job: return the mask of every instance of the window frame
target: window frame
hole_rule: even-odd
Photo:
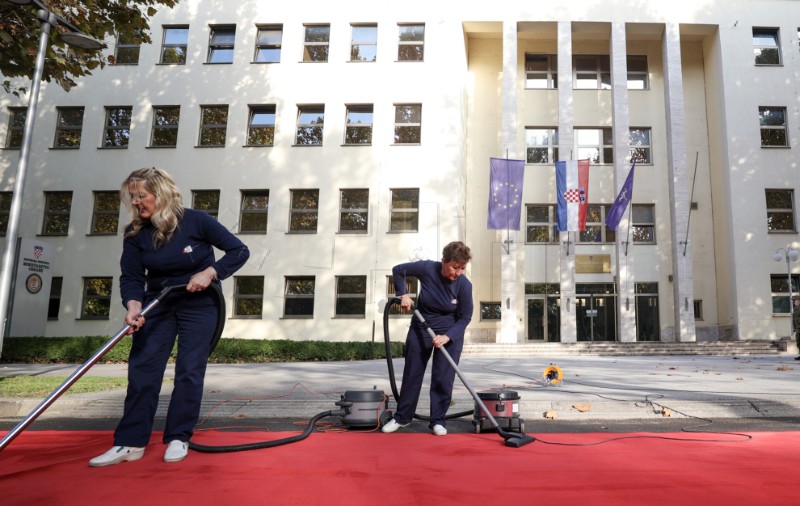
[[[232,64],[234,60],[234,55],[236,31],[236,25],[224,24],[219,25],[209,25],[209,36],[207,57],[206,64],[214,65],[223,64]],[[223,57],[222,61],[213,61],[219,56]],[[215,41],[215,37],[223,40]],[[233,41],[229,41],[232,37]]]
[[[45,191],[44,196],[45,204],[42,227],[40,236],[68,236],[69,232],[71,217],[71,209],[73,198],[73,191]],[[68,197],[67,209],[53,209],[55,202],[52,200],[57,197]],[[62,216],[66,216],[66,222],[63,226],[63,231],[60,225],[56,228],[50,229],[50,225],[54,223],[54,219]]]
[[[280,63],[282,48],[283,24],[268,24],[266,25],[256,25],[256,32],[255,49],[252,63],[263,64]],[[276,54],[277,58],[270,59],[268,58],[261,59],[259,55]],[[275,40],[275,36],[264,32],[277,32],[277,43]]]
[[[656,212],[655,208],[655,204],[637,204],[631,203],[631,241],[635,244],[657,244]],[[644,210],[648,211],[644,214],[649,214],[651,219],[644,220],[642,215]]]
[[[788,109],[784,106],[759,106],[759,116],[760,142],[761,148],[785,148],[789,147],[789,140],[788,117],[787,119]],[[782,131],[783,142],[779,144],[765,144],[765,140],[772,136],[772,133],[778,133],[778,137],[776,140],[780,141]],[[778,118],[779,123],[775,123],[769,119],[773,114],[779,112],[782,118]]]
[[[229,114],[229,105],[200,105],[200,121],[197,144],[198,147],[211,148],[225,148],[227,140],[227,130]],[[224,122],[211,122],[222,118],[216,118],[217,113],[224,116]],[[221,136],[221,139],[216,137]]]
[[[274,146],[276,123],[276,104],[262,104],[260,105],[248,105],[249,110],[246,143],[246,147],[270,147]],[[262,123],[254,123],[255,119],[260,116],[271,117],[271,123],[266,122]],[[268,142],[262,143],[255,143],[251,141],[256,138],[264,138]],[[257,134],[263,131],[263,136]]]
[[[412,146],[421,144],[421,125],[422,103],[400,103],[395,105],[394,138],[393,145],[403,145]],[[416,142],[406,142],[405,140],[409,134],[404,134],[404,132],[416,132],[416,139],[412,138],[410,140],[416,140]],[[416,119],[419,121],[410,121]]]
[[[347,188],[345,189],[340,189],[339,198],[339,224],[338,233],[343,234],[369,234],[369,188]],[[364,223],[363,228],[343,228],[343,223],[348,220],[343,219],[348,215],[359,215]],[[366,203],[362,199],[354,198],[347,198],[346,194],[350,194],[355,192],[366,192]],[[355,207],[357,206],[347,207],[350,202],[357,204],[364,204],[364,207]]]
[[[102,149],[126,149],[129,147],[132,118],[132,106],[105,106],[105,118]],[[116,123],[112,124],[112,118],[117,118]]]
[[[141,44],[139,43],[132,43],[124,39],[124,38],[120,33],[116,33],[116,40],[113,64],[121,66],[126,65],[138,65],[140,56]],[[121,58],[120,54],[131,53],[130,57]]]
[[[301,61],[305,63],[327,63],[330,56],[330,46],[331,24],[304,24],[303,57]],[[322,29],[326,29],[326,35],[320,32],[321,38],[319,41],[309,40],[315,29]],[[318,55],[316,54],[318,50],[322,52]]]
[[[313,319],[314,313],[316,282],[315,276],[284,276],[284,301],[283,314],[282,318],[287,319]],[[311,293],[294,293],[291,287],[292,283],[297,283],[299,288],[300,283],[310,283]],[[308,309],[303,307],[309,299],[311,303],[310,313],[306,312],[289,312],[290,306],[298,306],[294,310],[301,310]]]
[[[412,304],[415,305],[420,291],[420,284],[419,279],[415,276],[406,276],[405,279],[408,290],[408,294],[412,300]],[[399,298],[396,293],[396,288],[394,284],[394,280],[392,275],[386,275],[386,290],[387,300]],[[389,317],[398,317],[412,314],[411,309],[402,309],[399,304],[392,304],[389,309]]]
[[[63,289],[63,276],[53,276],[51,280],[50,291],[48,298],[48,306],[47,321],[57,321],[60,312],[61,300]]]
[[[67,107],[57,107],[57,119],[53,149],[63,149],[68,150],[75,149],[79,149],[81,144],[83,122],[85,114],[85,108],[82,106],[69,106]],[[74,119],[74,124],[72,123],[73,119],[69,118],[70,113],[78,114]]]
[[[319,220],[319,189],[290,189],[290,200],[288,233],[293,234],[316,234],[318,230]],[[313,228],[300,228],[300,225],[309,218],[313,224]],[[305,202],[313,203],[315,207],[299,207]]]
[[[181,106],[165,105],[167,106],[153,106],[153,116],[150,143],[150,148],[173,148],[177,147],[178,136],[180,124],[180,120]],[[156,137],[164,134],[166,140],[170,141],[174,135],[173,143],[160,143],[156,144]],[[170,112],[176,112],[173,123],[173,118],[168,117]],[[164,123],[159,124],[159,118],[163,118]]]
[[[630,149],[629,156],[631,161],[636,161],[637,165],[653,165],[652,144],[652,129],[649,127],[631,127],[629,130],[629,143]]]
[[[752,27],[752,37],[754,57],[754,66],[783,66],[780,39],[780,29],[775,27]],[[759,61],[766,52],[768,54],[773,52],[775,53],[774,61]],[[771,43],[761,43],[770,39]],[[763,60],[771,60],[771,58],[767,57]]]
[[[82,278],[82,292],[80,320],[108,320],[110,316],[111,302],[113,291],[113,278],[110,276],[86,276]],[[95,315],[89,314],[87,310],[87,305],[92,301],[97,301],[101,305],[99,313]],[[96,280],[104,285],[101,288],[105,289],[107,293],[91,293],[93,290],[91,284],[92,280]]]
[[[650,89],[649,74],[649,63],[646,55],[627,55],[626,59],[627,67],[627,89],[637,91],[646,91]],[[632,83],[642,83],[641,86],[632,86]],[[643,61],[643,69],[641,64]]]
[[[268,229],[270,191],[267,188],[262,190],[240,190],[239,234],[252,234],[267,235]],[[258,229],[254,228],[245,228],[245,223],[248,217],[252,217],[257,220],[259,225]],[[252,206],[247,206],[248,199],[255,203],[264,200],[263,206],[258,207]],[[262,219],[259,215],[263,215],[263,230],[260,224]]]
[[[335,280],[334,315],[337,318],[358,318],[362,319],[366,317],[367,291],[367,275],[336,275]],[[349,292],[342,292],[342,286],[343,282],[349,280],[355,281],[359,284],[363,284],[363,291]],[[343,312],[341,306],[350,305],[346,302],[353,301],[353,300],[360,301],[360,312]]]
[[[768,234],[793,234],[797,233],[797,223],[795,209],[794,189],[778,188],[765,188],[765,203],[767,218],[766,226]],[[791,219],[790,227],[781,227],[773,226],[773,222],[780,223],[785,220],[773,220],[774,215],[780,215],[787,216]],[[772,202],[778,202],[782,201],[786,202],[787,198],[791,207],[770,207]],[[771,199],[769,195],[774,193],[775,197]]]
[[[425,23],[398,23],[398,43],[397,62],[423,62],[425,50]],[[414,31],[415,28],[421,28],[421,34],[417,35]],[[408,58],[412,55],[416,55],[416,58]]]
[[[793,302],[789,296],[800,293],[800,274],[792,274],[784,273],[782,274],[770,274],[770,287],[771,295],[772,315],[790,315],[792,311],[789,305]],[[788,287],[788,282],[791,275],[792,288]],[[789,288],[791,291],[784,291]]]
[[[389,228],[388,233],[419,233],[420,204],[420,188],[392,188],[390,191],[390,211]],[[416,199],[416,207],[402,207],[396,206],[396,202],[404,202],[399,197],[398,192],[416,192],[415,198],[408,200],[412,203]],[[410,229],[398,228],[398,224],[404,223],[409,220],[398,219],[403,215],[408,215],[414,223],[414,227]]]
[[[611,90],[611,84],[610,57],[608,54],[574,54],[572,58],[573,67],[572,74],[573,90]],[[594,85],[590,86],[589,84],[593,79]],[[585,66],[579,64],[585,63]],[[589,64],[593,62],[593,66]]]
[[[325,108],[325,104],[310,104],[306,105],[298,105],[298,111],[295,141],[295,146],[322,146],[324,141],[324,130]],[[305,122],[304,117],[312,116],[316,114],[318,118],[309,122]]]
[[[577,233],[576,244],[612,244],[616,242],[616,232],[608,227],[606,223],[606,218],[611,208],[612,204],[588,204],[585,230]],[[591,240],[590,234],[595,234],[596,238]],[[597,212],[597,220],[595,220],[595,212]]]
[[[501,302],[497,301],[481,301],[479,307],[480,321],[485,321],[494,322],[501,321],[502,317],[502,306]],[[493,313],[497,317],[491,317]]]
[[[559,240],[558,224],[557,219],[557,206],[554,204],[526,204],[526,210],[525,214],[526,224],[526,229],[525,244],[529,244],[533,245],[540,244],[548,245],[553,244],[558,244]],[[531,221],[531,209],[547,209],[547,221]],[[546,241],[530,240],[542,234],[535,234],[534,229],[546,229],[548,234]]]
[[[374,117],[374,108],[373,104],[350,104],[346,106],[346,118],[344,140],[344,145],[351,146],[367,146],[372,145]],[[369,123],[351,123],[351,114],[353,119],[360,117],[364,117],[364,119],[369,119]],[[352,142],[355,138],[356,142]]]
[[[525,53],[525,90],[541,90],[545,89],[554,90],[558,89],[558,78],[557,55],[541,53]],[[534,63],[544,63],[543,68],[531,68]],[[542,81],[543,85],[536,85]]]
[[[264,285],[264,276],[234,276],[234,294],[233,301],[232,318],[239,319],[263,319]],[[242,305],[252,301],[259,301],[255,304],[261,308],[257,314],[255,312],[251,313],[240,312]],[[243,283],[247,281],[260,281],[260,294],[257,290],[251,293],[243,291],[243,288],[247,288]]]
[[[93,191],[93,209],[89,235],[94,236],[113,236],[117,235],[119,226],[120,202],[119,191]],[[113,232],[104,231],[100,228],[99,221],[104,221],[109,218],[113,224]],[[107,209],[103,208],[105,203],[111,203],[114,209]]]
[[[558,127],[525,127],[526,156],[526,164],[544,164],[549,165],[555,163],[559,158]],[[544,152],[547,159],[543,161],[539,158],[538,162],[531,154],[539,152]],[[546,143],[537,142],[543,138],[546,139]]]
[[[611,127],[574,127],[574,152],[577,153],[576,159],[589,159],[591,165],[612,165],[614,162],[613,132]],[[599,145],[596,140],[591,143],[582,143],[586,137],[580,134],[594,132],[599,133]],[[593,150],[597,153],[598,157],[597,161],[594,161],[593,157],[586,154],[586,150]],[[605,159],[610,156],[610,160]]]
[[[160,65],[185,65],[187,60],[188,54],[189,25],[162,25],[162,42],[160,51],[159,62]],[[176,56],[175,61],[168,61],[167,57],[173,50]],[[185,37],[178,37],[178,31],[185,31]],[[175,37],[175,42],[168,42],[169,37]]]
[[[192,205],[192,209],[205,212],[211,216],[218,219],[221,190],[191,190]],[[212,205],[206,205],[207,202]]]
[[[350,62],[371,63],[377,61],[377,33],[378,27],[377,23],[353,23],[351,26]],[[367,58],[355,58],[357,51],[360,55],[360,47],[368,47],[372,49],[372,55],[371,59]],[[371,34],[365,29],[370,29],[372,38],[360,38]],[[363,28],[364,34],[357,37],[357,31],[361,32]]]
[[[9,220],[11,206],[13,198],[13,191],[0,191],[0,237],[6,237]]]

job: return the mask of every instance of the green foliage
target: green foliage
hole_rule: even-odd
[[[151,43],[149,20],[162,6],[172,8],[180,0],[61,0],[57,2],[50,0],[39,0],[55,14],[84,33],[101,41],[118,35],[131,44]],[[3,88],[5,92],[17,95],[27,90],[22,87],[17,87],[8,79],[19,77],[32,77],[38,50],[38,40],[41,33],[41,21],[36,17],[37,8],[33,5],[17,5],[0,0],[0,73],[4,77]],[[114,62],[113,52],[107,50],[98,52],[70,49],[61,39],[60,34],[66,29],[61,24],[51,30],[43,79],[48,82],[54,80],[67,91],[76,84],[74,79],[86,75],[91,75],[91,71]]]
[[[339,361],[386,359],[385,346],[383,342],[338,342],[316,341],[266,340],[254,340],[230,338],[223,338],[219,343],[209,359],[209,363],[259,363],[282,362]],[[4,339],[1,363],[84,363],[108,341],[108,337],[98,336],[88,337],[61,337],[57,338],[29,337],[12,337]],[[131,337],[125,337],[100,359],[99,363],[123,363],[127,361],[131,345]],[[391,346],[393,358],[402,356],[403,342],[392,342]],[[173,360],[177,349],[173,348]]]

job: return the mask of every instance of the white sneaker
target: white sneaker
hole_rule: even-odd
[[[103,454],[94,458],[89,461],[89,466],[94,467],[100,467],[112,465],[125,461],[135,461],[143,458],[145,447],[114,446],[112,448]]]
[[[443,426],[439,424],[435,424],[432,429],[432,433],[437,436],[443,436],[447,435],[447,429]]]
[[[392,433],[402,428],[407,426],[409,424],[402,424],[398,423],[395,419],[392,419],[382,427],[382,432],[387,433]]]
[[[168,445],[164,455],[164,461],[169,463],[173,462],[177,462],[181,461],[186,458],[188,451],[188,444],[189,443],[177,440],[172,440]]]

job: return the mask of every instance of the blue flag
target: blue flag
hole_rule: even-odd
[[[490,158],[490,182],[488,206],[488,229],[494,229],[519,230],[522,198],[524,170],[524,160],[517,160],[494,158]]]
[[[633,192],[634,169],[636,161],[634,160],[626,180],[608,213],[606,217],[606,225],[611,229],[616,231],[619,224],[628,204],[632,200]]]

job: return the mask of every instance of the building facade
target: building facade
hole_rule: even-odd
[[[222,0],[185,0],[151,18],[152,44],[137,46],[113,38],[107,41],[114,63],[82,80],[69,93],[43,82],[23,202],[19,236],[48,244],[55,251],[44,336],[105,335],[116,331],[125,317],[118,290],[118,264],[127,212],[119,207],[118,184],[135,168],[154,165],[172,172],[183,192],[186,206],[211,212],[250,247],[249,264],[222,285],[228,303],[225,336],[258,339],[381,340],[383,313],[393,294],[391,266],[414,259],[438,259],[447,242],[462,239],[474,250],[467,274],[473,282],[476,310],[466,338],[471,342],[680,341],[778,339],[790,333],[790,296],[797,293],[800,263],[772,260],[798,245],[795,190],[798,185],[797,130],[800,89],[800,2],[787,0],[634,2],[503,2],[502,8],[472,1],[453,7],[413,1],[393,10],[365,2],[307,2],[300,8],[244,0],[233,10]],[[491,157],[525,160],[520,230],[488,230],[489,161]],[[556,226],[556,160],[590,160],[587,226],[583,232],[559,232]],[[28,97],[0,96],[0,213],[9,211]],[[616,231],[606,225],[606,216],[635,161],[633,198]],[[392,339],[404,337],[408,316],[390,317]],[[11,320],[25,312],[13,306]]]

